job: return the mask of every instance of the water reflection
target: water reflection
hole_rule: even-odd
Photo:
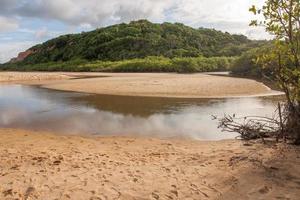
[[[88,95],[75,98],[73,100],[85,105],[85,106],[97,108],[99,110],[111,112],[116,113],[120,113],[126,115],[130,115],[142,117],[148,117],[155,114],[168,114],[177,113],[181,112],[184,108],[192,106],[212,106],[221,102],[223,100],[203,99],[182,99],[170,98],[148,97],[131,97],[125,96],[103,95]]]
[[[220,100],[182,99],[160,98],[132,97],[126,97],[103,95],[90,95],[75,93],[54,91],[36,87],[16,85],[2,85],[0,88],[0,127],[21,128],[59,132],[69,134],[89,134],[112,135],[142,135],[164,137],[189,137],[197,139],[203,139],[216,140],[220,139],[233,138],[235,134],[221,133],[217,128],[216,122],[211,120],[211,115],[222,115],[225,113],[234,113],[242,115],[263,115],[267,116],[272,114],[277,101],[269,98],[245,98]]]

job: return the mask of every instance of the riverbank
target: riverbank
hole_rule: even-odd
[[[34,81],[39,81],[56,80],[60,80],[73,78],[69,75],[65,75],[64,73],[60,73],[52,72],[54,73],[42,72],[0,72],[0,83],[7,83],[23,81],[25,82]]]
[[[45,88],[60,90],[99,94],[115,95],[134,96],[165,97],[192,98],[221,98],[247,96],[260,96],[278,94],[270,89],[262,83],[254,80],[239,78],[212,75],[200,73],[196,74],[183,74],[161,73],[61,73],[57,72],[53,73],[41,73],[0,72],[0,82],[5,83],[10,83],[35,84],[40,85]]]
[[[241,141],[229,140],[214,142],[204,142],[191,140],[177,139],[164,140],[142,137],[88,137],[55,135],[51,133],[32,132],[23,130],[0,129],[0,199],[112,199],[116,198],[123,199],[235,199],[297,199],[300,194],[300,166],[299,147],[286,146],[282,145],[269,146],[258,143],[245,146]]]

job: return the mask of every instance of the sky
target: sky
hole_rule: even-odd
[[[0,0],[0,63],[7,62],[13,57],[17,56],[18,53],[27,49],[36,44],[44,42],[59,35],[93,30],[93,29],[123,22],[129,22],[133,20],[146,19],[156,23],[167,22],[179,22],[197,28],[202,27],[215,29],[232,33],[244,34],[252,39],[265,39],[269,38],[263,28],[256,28],[247,26],[254,16],[247,10],[253,5],[261,6],[265,0]]]

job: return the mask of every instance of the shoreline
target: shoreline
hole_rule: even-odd
[[[275,145],[265,145],[255,142],[245,146],[242,141],[234,140],[212,141],[199,141],[184,139],[163,139],[139,137],[122,137],[116,136],[88,137],[64,135],[57,135],[53,133],[10,129],[0,129],[0,157],[0,176],[0,199],[26,198],[37,199],[110,199],[114,198],[127,199],[223,199],[230,200],[234,198],[243,199],[271,199],[276,198],[289,199],[296,199],[300,194],[300,186],[299,182],[300,167],[299,148],[281,144]]]
[[[76,73],[72,72],[68,73],[55,72],[51,73],[47,72],[0,72],[0,84],[11,84],[38,85],[43,88],[65,91],[86,93],[89,94],[115,95],[120,96],[155,97],[197,99],[206,99],[211,98],[213,99],[228,98],[258,97],[282,95],[281,92],[272,90],[262,83],[251,79],[213,75],[209,75],[205,73],[189,74],[161,73]]]
[[[221,199],[225,200],[238,199],[297,199],[300,194],[300,148],[283,144],[271,144],[263,145],[259,140],[246,144],[239,140],[222,140],[218,141],[200,140],[195,140],[187,138],[167,138],[163,139],[149,136],[103,136],[78,134],[74,135],[19,129],[0,128],[0,199],[76,199],[80,200],[113,199],[124,199],[128,200],[139,199]],[[31,81],[10,81],[10,84],[19,83],[27,85],[48,85],[57,87],[57,85],[72,86],[72,90],[79,93],[81,88],[90,90],[91,84],[101,85],[108,80],[115,81],[119,84],[123,81],[127,84],[135,86],[141,83],[161,83],[161,81],[174,87],[174,79],[181,78],[181,84],[192,77],[191,87],[197,85],[199,78],[213,84],[218,78],[201,74],[194,75],[150,74],[139,77],[135,74],[120,74],[116,77],[85,79],[70,79],[76,74],[70,74],[58,80],[53,80],[54,74],[45,74],[41,77],[38,73]],[[259,84],[259,88],[265,91],[265,87]],[[249,83],[249,79],[241,80],[245,83]],[[250,80],[250,83],[257,83]],[[61,77],[61,73],[56,73]]]

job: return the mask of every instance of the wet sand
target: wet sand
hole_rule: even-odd
[[[203,74],[183,74],[161,73],[58,73],[34,73],[0,72],[0,82],[19,82],[25,84],[38,84],[45,88],[68,91],[72,91],[88,93],[113,95],[136,96],[165,97],[196,98],[221,98],[228,97],[251,96],[270,95],[275,93],[263,84],[254,80],[247,79],[213,75]],[[92,78],[85,78],[87,77],[94,77]]]
[[[207,142],[179,139],[160,140],[162,139],[130,137],[97,137],[61,136],[50,133],[33,132],[22,130],[0,129],[0,199],[75,199],[80,200],[91,199],[229,199],[298,199],[300,192],[300,148],[282,145],[271,146],[258,143],[245,146],[242,142],[234,140],[227,140],[215,142]]]
[[[0,83],[6,83],[24,81],[36,81],[55,80],[59,80],[72,78],[68,75],[63,74],[65,73],[60,73],[52,72],[54,73],[42,72],[0,72]]]

